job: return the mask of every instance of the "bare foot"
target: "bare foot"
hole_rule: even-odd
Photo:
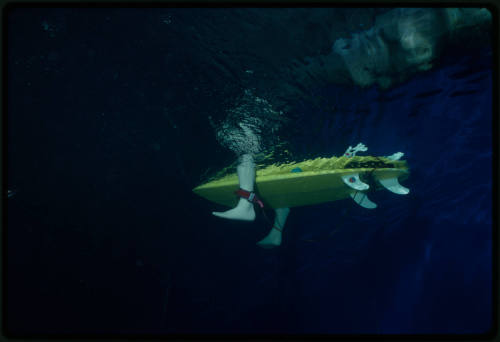
[[[282,237],[282,233],[276,229],[273,228],[266,237],[257,243],[258,246],[268,249],[277,247],[281,245]]]
[[[249,221],[253,221],[255,218],[255,212],[253,203],[251,203],[246,199],[240,198],[238,205],[234,208],[224,212],[212,212],[212,214],[218,217],[229,219],[238,220]]]

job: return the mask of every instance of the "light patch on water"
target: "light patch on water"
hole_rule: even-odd
[[[57,27],[59,26],[53,24],[46,20],[43,20],[40,24],[43,30],[49,33],[49,37],[54,38],[57,31],[59,31],[60,27]]]
[[[271,150],[273,146],[278,145],[279,139],[277,132],[285,120],[282,112],[274,110],[272,106],[266,99],[256,96],[252,90],[246,89],[240,97],[235,100],[234,104],[226,111],[227,115],[225,119],[219,124],[212,124],[216,131],[216,135],[219,143],[233,151],[238,155],[247,154],[251,154],[256,155],[262,152]]]

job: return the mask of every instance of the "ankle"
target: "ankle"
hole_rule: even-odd
[[[253,209],[253,203],[248,200],[249,199],[244,198],[240,198],[237,206],[247,210]]]

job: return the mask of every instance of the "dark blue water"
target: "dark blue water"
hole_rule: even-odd
[[[493,52],[489,46],[465,50],[450,47],[430,71],[420,73],[388,91],[330,84],[313,88],[333,110],[319,109],[304,99],[292,109],[294,133],[289,142],[298,157],[340,156],[348,146],[362,142],[369,147],[368,155],[388,155],[401,150],[410,168],[410,177],[402,183],[412,191],[404,197],[383,190],[369,196],[379,207],[371,212],[348,200],[291,209],[281,248],[263,251],[254,244],[269,232],[270,225],[260,214],[254,223],[225,221],[210,215],[221,208],[191,193],[207,169],[217,170],[234,161],[234,156],[218,144],[207,116],[220,117],[226,99],[234,90],[208,66],[199,43],[175,36],[195,25],[199,9],[183,16],[183,26],[170,27],[168,10],[91,10],[82,15],[82,9],[15,9],[8,17],[7,94],[7,188],[15,191],[4,207],[5,289],[6,332],[13,335],[44,334],[144,334],[153,335],[194,333],[247,334],[456,334],[489,332],[492,322],[492,247],[493,135],[492,106]]]

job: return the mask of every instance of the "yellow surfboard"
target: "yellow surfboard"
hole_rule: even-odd
[[[368,208],[373,208],[377,206],[366,198],[366,193],[370,186],[376,190],[385,188],[398,194],[406,194],[410,191],[398,183],[398,178],[402,180],[407,178],[409,171],[406,161],[400,160],[392,160],[386,157],[356,156],[350,158],[343,156],[342,157],[318,158],[297,163],[291,163],[278,165],[274,164],[256,171],[255,191],[266,207],[279,208],[312,205],[351,197],[359,204]],[[194,193],[213,202],[233,208],[239,200],[235,192],[240,188],[236,172],[198,186],[193,189]]]

